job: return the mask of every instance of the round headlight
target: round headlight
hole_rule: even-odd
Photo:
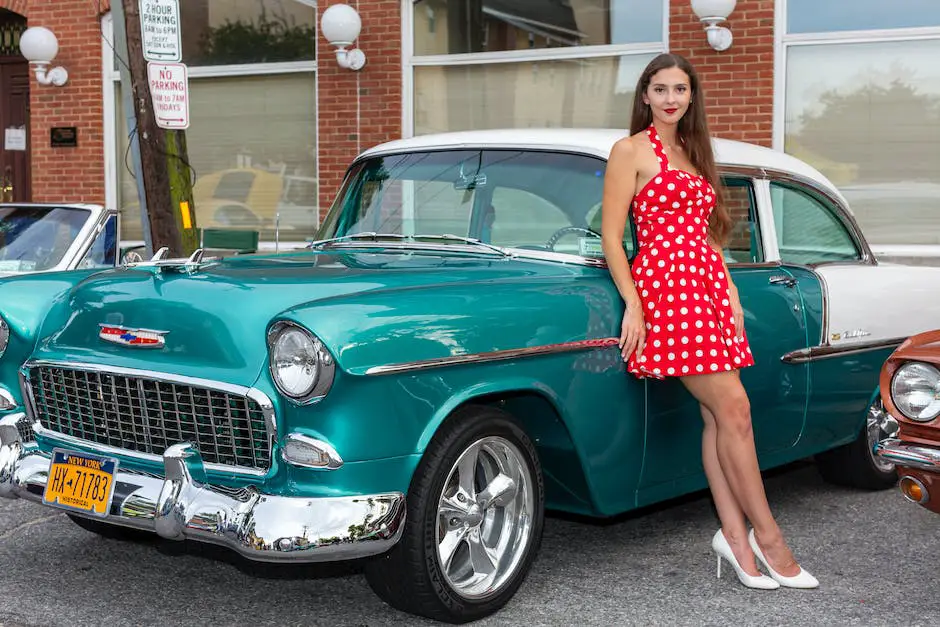
[[[317,338],[301,327],[291,324],[282,324],[272,329],[270,345],[270,359],[272,376],[279,390],[287,396],[300,401],[324,395],[333,381],[333,363],[329,354]]]
[[[926,422],[935,419],[940,413],[940,370],[930,364],[919,362],[913,362],[904,365],[896,372],[891,384],[891,395],[892,401],[901,413],[912,420]]]
[[[8,326],[1,316],[0,319],[0,358],[4,354],[9,342],[10,330]]]

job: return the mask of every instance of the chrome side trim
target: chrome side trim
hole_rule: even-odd
[[[450,366],[510,360],[551,354],[555,354],[602,349],[618,345],[619,339],[615,337],[604,338],[546,345],[516,349],[510,349],[481,353],[459,355],[380,366],[374,366],[366,370],[366,375],[382,375],[395,374]]]
[[[896,438],[888,438],[875,444],[873,451],[875,455],[891,462],[898,466],[934,472],[940,472],[940,449],[912,443],[904,442]]]
[[[105,523],[141,529],[171,540],[191,540],[222,545],[251,560],[287,563],[317,562],[354,559],[383,553],[393,547],[402,535],[406,518],[405,494],[397,492],[316,498],[294,497],[266,494],[253,487],[238,490],[209,484],[206,480],[206,471],[196,447],[186,444],[177,444],[168,448],[161,457],[165,478],[120,467],[114,475],[114,492],[106,516],[95,518]],[[26,499],[58,510],[43,502],[43,493],[49,477],[51,454],[24,447],[14,426],[22,414],[0,418],[0,497]]]
[[[33,423],[34,433],[41,437],[66,445],[110,455],[117,455],[159,464],[162,460],[161,456],[104,445],[84,440],[42,427],[38,420],[33,389],[28,377],[28,371],[34,367],[55,367],[100,373],[152,379],[163,382],[195,386],[226,393],[248,397],[258,403],[262,410],[266,425],[268,449],[273,461],[273,448],[278,436],[277,423],[273,402],[265,393],[257,389],[210,380],[153,371],[74,362],[47,360],[30,360],[25,363],[19,373],[24,395],[27,414]],[[233,474],[249,477],[265,477],[273,466],[273,462],[268,469],[258,469],[208,463],[204,463],[205,468],[210,471]]]
[[[885,349],[894,349],[907,339],[898,337],[863,343],[836,346],[828,345],[821,345],[792,351],[783,355],[781,361],[791,364],[798,364],[810,362]]]

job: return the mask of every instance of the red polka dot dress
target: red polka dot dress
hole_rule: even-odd
[[[696,375],[728,371],[753,365],[754,361],[746,337],[737,339],[729,292],[729,281],[720,257],[706,242],[709,217],[715,206],[714,189],[704,177],[671,168],[656,129],[652,126],[646,131],[661,165],[661,172],[637,192],[632,206],[640,246],[630,269],[641,300],[647,332],[644,350],[639,358],[635,352],[628,359],[627,370],[639,378]]]

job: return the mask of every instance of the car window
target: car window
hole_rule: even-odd
[[[724,249],[724,256],[727,264],[763,262],[764,258],[756,207],[756,198],[751,180],[744,178],[725,177],[723,181],[724,187],[724,199],[730,213],[733,223],[731,232],[727,243]]]
[[[111,216],[107,220],[104,226],[95,239],[92,245],[79,265],[78,268],[106,268],[116,266],[117,244],[117,220],[116,216]]]
[[[504,247],[568,253],[601,258],[599,205],[603,194],[604,160],[592,156],[540,150],[493,149],[489,150],[445,150],[425,151],[370,158],[353,167],[318,235],[318,240],[367,232],[414,236],[455,235],[474,238]]]
[[[792,185],[772,181],[770,186],[776,235],[781,261],[806,265],[834,261],[857,260],[861,258],[861,253],[849,230],[836,214],[836,209],[822,199]]]
[[[557,230],[572,225],[570,218],[558,207],[533,192],[506,187],[494,189],[491,201],[491,211],[487,211],[491,216],[484,216],[484,230],[488,222],[490,230],[488,234],[484,231],[484,241],[489,241],[495,245],[521,247],[542,247]],[[577,252],[576,245],[574,249],[564,252]]]

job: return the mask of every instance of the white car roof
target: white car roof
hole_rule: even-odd
[[[442,148],[481,147],[498,148],[517,147],[564,150],[588,153],[607,159],[614,143],[629,134],[625,129],[524,128],[501,129],[460,131],[430,134],[386,142],[364,151],[360,157],[366,157],[381,153],[404,152]],[[712,138],[717,162],[722,165],[755,167],[780,170],[802,176],[811,180],[845,202],[842,195],[823,174],[805,162],[783,152],[754,144],[721,138]]]

